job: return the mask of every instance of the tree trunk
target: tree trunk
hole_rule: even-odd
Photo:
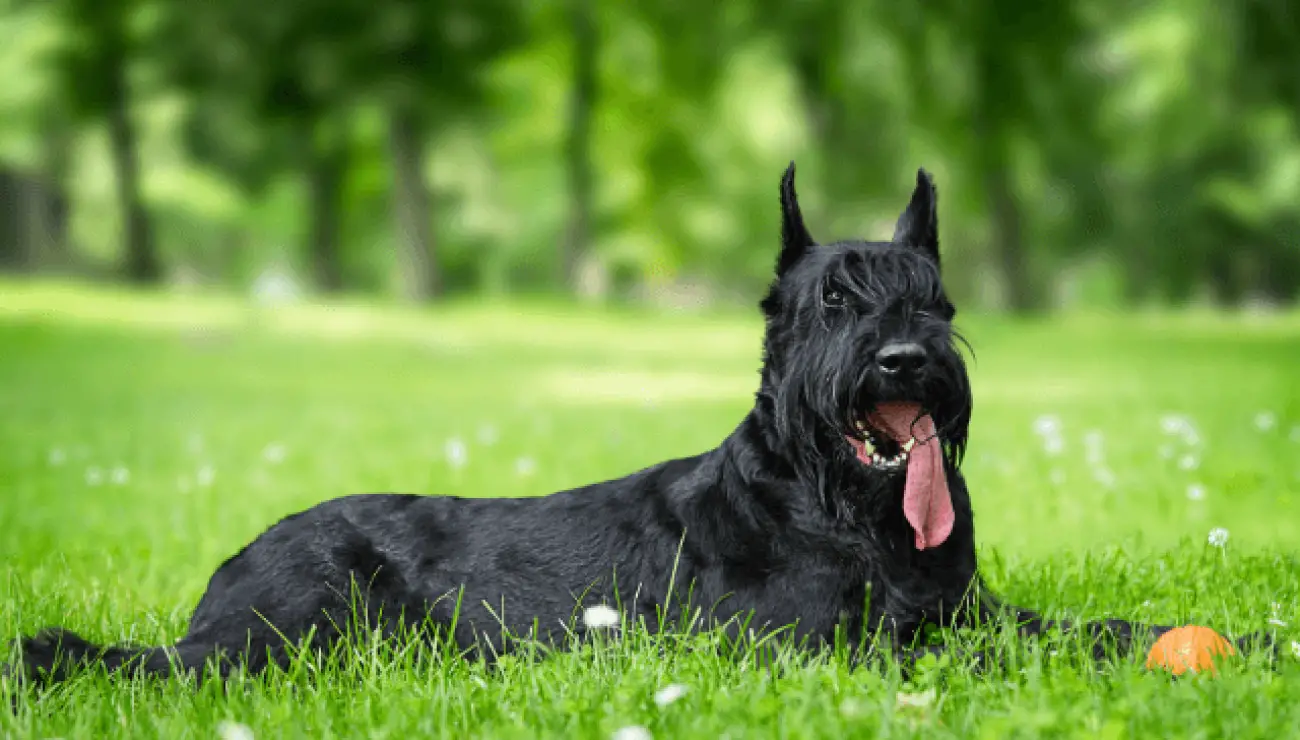
[[[4,168],[0,168],[0,270],[9,271],[16,271],[22,268],[26,260],[26,230],[24,226],[25,211],[22,190],[22,178],[17,172]]]
[[[1002,276],[1006,308],[1016,313],[1027,313],[1037,306],[1029,279],[1023,242],[1021,214],[1011,178],[1010,135],[1004,120],[997,112],[1000,86],[996,81],[995,62],[984,53],[979,61],[979,88],[976,94],[974,117],[976,154],[979,174],[987,200],[993,253]]]
[[[597,72],[598,40],[594,0],[572,0],[572,28],[574,48],[573,71],[573,87],[570,94],[569,127],[565,153],[569,195],[569,212],[564,236],[560,242],[560,258],[558,262],[561,284],[570,291],[576,286],[578,265],[590,246],[592,213],[593,177],[591,158],[591,122],[598,95]]]
[[[307,178],[309,222],[305,250],[309,256],[316,287],[324,293],[336,293],[343,289],[344,283],[340,247],[342,196],[343,181],[346,170],[345,144],[329,141],[313,143],[308,149],[305,174]]]
[[[1015,199],[1008,171],[1010,164],[1006,158],[1001,158],[1002,164],[984,168],[984,186],[989,199],[992,237],[994,241],[997,258],[1003,278],[1007,307],[1015,313],[1029,312],[1037,306],[1032,287],[1028,279],[1021,227],[1021,218],[1019,206]]]
[[[443,288],[436,260],[435,241],[431,222],[430,191],[424,176],[425,150],[424,128],[416,108],[399,103],[391,109],[389,135],[394,175],[394,216],[398,234],[399,264],[402,292],[407,301],[422,302],[440,296]]]
[[[113,164],[115,173],[125,255],[125,272],[128,279],[139,284],[157,283],[162,273],[152,228],[141,195],[137,138],[134,125],[130,117],[129,92],[126,85],[124,63],[121,59],[112,61],[110,102],[107,112]]]
[[[42,265],[65,268],[72,262],[68,242],[70,206],[66,185],[70,164],[70,151],[72,144],[72,137],[68,127],[63,120],[46,121],[46,129],[43,136],[43,196],[40,202],[38,219],[41,239],[41,250],[37,259]]]

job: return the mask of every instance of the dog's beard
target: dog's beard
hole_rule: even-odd
[[[936,357],[935,372],[910,394],[882,387],[869,368],[833,366],[838,358],[822,356],[796,368],[773,393],[779,437],[783,439],[791,461],[802,477],[818,491],[823,502],[841,519],[854,520],[858,511],[900,506],[916,532],[918,549],[940,545],[952,530],[951,500],[946,487],[944,461],[956,468],[963,457],[971,407],[968,379],[959,355]]]

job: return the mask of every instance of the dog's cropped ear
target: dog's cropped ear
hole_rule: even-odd
[[[938,265],[939,257],[937,222],[937,192],[930,175],[923,168],[918,170],[915,188],[908,205],[898,219],[892,241],[898,245],[919,248],[926,252]]]
[[[795,177],[795,164],[792,160],[781,181],[780,196],[782,215],[782,246],[777,265],[777,276],[782,275],[816,244],[805,226],[797,198],[794,181]]]

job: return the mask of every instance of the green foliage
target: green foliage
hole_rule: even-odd
[[[851,671],[842,655],[804,662],[776,643],[774,671],[760,669],[752,644],[730,653],[718,638],[678,629],[658,639],[639,633],[538,662],[510,659],[496,669],[359,639],[349,665],[305,659],[287,673],[197,689],[180,681],[123,685],[92,674],[49,696],[20,695],[17,713],[0,712],[0,735],[19,737],[212,737],[224,721],[246,724],[259,737],[609,737],[617,728],[643,724],[657,737],[1009,737],[1281,737],[1300,722],[1300,663],[1287,655],[1300,635],[1299,498],[1300,316],[1249,319],[1152,313],[1031,321],[968,315],[961,325],[978,351],[973,380],[978,401],[968,463],[984,571],[999,593],[1052,614],[1206,624],[1235,633],[1269,630],[1281,638],[1285,657],[1275,673],[1255,659],[1230,662],[1217,679],[1172,680],[1125,659],[1096,672],[1069,638],[1023,643],[1004,630],[934,636],[959,649],[908,679],[887,663]],[[531,496],[614,476],[716,445],[752,401],[761,326],[756,310],[731,317],[584,311],[541,303],[448,302],[437,314],[362,304],[262,306],[202,295],[148,297],[69,284],[0,282],[0,548],[0,636],[62,623],[97,639],[162,643],[178,636],[214,568],[277,518],[335,495],[388,490],[467,495]],[[972,671],[961,648],[996,650],[1007,664],[982,675]],[[686,693],[661,707],[655,693],[675,683]],[[1231,533],[1223,549],[1206,543],[1215,526]]]
[[[953,289],[961,299],[1028,309],[1071,304],[1096,293],[1127,302],[1291,302],[1300,288],[1300,62],[1300,25],[1284,0],[1222,4],[1199,0],[1020,2],[835,3],[828,0],[628,3],[617,0],[419,0],[181,3],[153,0],[11,0],[1,8],[0,164],[65,190],[75,209],[71,250],[85,265],[130,255],[131,232],[103,228],[114,198],[132,203],[126,162],[138,158],[141,193],[169,274],[234,285],[287,258],[301,274],[337,274],[341,288],[389,294],[409,267],[398,255],[425,250],[453,291],[554,289],[575,213],[585,215],[583,255],[620,297],[692,282],[714,299],[767,281],[776,225],[773,192],[782,167],[797,158],[812,221],[824,237],[885,236],[918,165],[936,171]],[[579,74],[575,17],[590,13],[595,79]],[[415,240],[399,219],[397,202],[415,203],[431,233]],[[1084,271],[1113,282],[1097,292],[1073,288]],[[570,95],[582,78],[586,105],[575,108]],[[397,122],[417,132],[413,139],[392,139]],[[41,250],[17,248],[42,267]],[[126,134],[139,145],[112,148]]]

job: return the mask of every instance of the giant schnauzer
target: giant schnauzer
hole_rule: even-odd
[[[960,626],[969,620],[1009,613],[1022,633],[1041,632],[1049,624],[1030,612],[1001,605],[979,588],[971,500],[960,470],[972,409],[971,388],[952,325],[955,310],[941,283],[935,188],[924,169],[889,242],[843,241],[818,245],[806,229],[796,197],[793,162],[779,185],[783,237],[774,280],[761,306],[766,322],[761,379],[753,407],[717,449],[660,463],[622,478],[536,498],[500,499],[381,494],[344,496],[284,518],[219,567],[199,602],[185,636],[169,647],[99,646],[58,628],[19,641],[21,659],[9,671],[59,680],[80,663],[160,675],[215,666],[224,674],[238,663],[253,671],[284,662],[308,634],[330,643],[352,627],[393,631],[401,619],[430,625],[467,650],[511,650],[509,634],[571,641],[578,609],[603,602],[653,629],[689,601],[705,606],[709,623],[784,629],[807,645],[828,646],[841,637],[856,648],[885,643],[912,652],[922,624]],[[1112,622],[1061,625],[1120,647],[1161,634],[1166,628]]]

